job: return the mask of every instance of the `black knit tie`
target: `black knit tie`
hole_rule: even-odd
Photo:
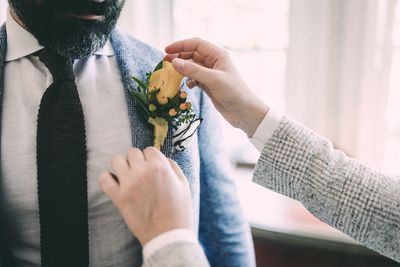
[[[72,60],[43,50],[39,54],[39,58],[47,67],[51,73],[54,81],[46,90],[41,100],[38,116],[37,135],[37,152],[38,192],[40,221],[41,253],[41,267],[80,267],[88,266],[89,260],[88,221],[86,156],[86,138],[83,112],[74,77]]]

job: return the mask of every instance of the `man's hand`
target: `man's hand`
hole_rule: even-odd
[[[145,149],[143,152],[135,148],[129,150],[127,160],[121,156],[116,156],[112,161],[113,174],[106,172],[102,173],[99,179],[99,183],[103,191],[108,195],[119,210],[131,231],[138,239],[143,246],[157,236],[168,231],[176,229],[188,229],[193,231],[193,221],[192,202],[188,183],[186,178],[177,164],[173,161],[168,159],[160,152],[156,149],[151,147]]]
[[[245,82],[239,74],[226,51],[206,41],[196,38],[176,42],[168,46],[165,50],[167,54],[165,60],[172,61],[173,65],[178,72],[190,78],[187,85],[191,88],[199,83],[212,100],[217,109],[231,125],[241,129],[251,137],[268,111],[268,106],[261,101]]]

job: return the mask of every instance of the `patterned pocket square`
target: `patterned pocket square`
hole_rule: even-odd
[[[196,118],[194,112],[192,117],[191,115],[191,119],[186,121],[179,124],[174,121],[173,123],[172,121],[173,131],[173,146],[175,151],[177,152],[182,151],[189,146],[192,141],[195,134],[201,124],[203,119],[201,118]]]

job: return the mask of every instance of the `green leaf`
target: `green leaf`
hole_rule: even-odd
[[[148,107],[149,101],[146,94],[143,92],[139,92],[134,90],[130,90],[131,94],[144,105]]]
[[[149,91],[149,95],[156,96],[161,90],[162,89],[158,89],[154,90],[150,92]]]
[[[150,78],[152,74],[152,72],[148,72],[147,74],[146,72],[146,84],[149,84],[150,82]]]
[[[145,113],[146,113],[147,117],[150,117],[151,116],[149,111],[148,111],[147,107],[144,106],[142,102],[138,101],[138,102],[142,108]]]
[[[136,91],[131,91],[132,94],[138,99],[146,106],[150,105],[149,104],[149,100],[146,93],[143,91],[138,92]]]
[[[130,90],[131,94],[135,97],[137,101],[147,116],[150,117],[150,112],[148,110],[148,102],[146,95],[144,101],[143,100],[143,95],[139,92],[132,90]]]
[[[180,98],[180,94],[178,93],[176,96],[171,99],[168,100],[170,101],[166,104],[168,107],[169,108],[176,108],[178,107],[180,103],[179,102]]]
[[[159,63],[156,67],[153,72],[155,72],[163,68],[163,61],[159,62]]]
[[[144,91],[144,92],[147,90],[147,86],[139,79],[133,76],[132,78],[139,86],[141,90],[139,91]]]

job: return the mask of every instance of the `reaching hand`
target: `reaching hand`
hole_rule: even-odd
[[[144,150],[143,152],[135,148],[131,149],[128,153],[128,160],[120,156],[116,156],[112,161],[112,167],[114,175],[108,172],[102,173],[99,179],[99,183],[103,191],[108,195],[119,210],[131,231],[136,236],[143,246],[158,235],[171,230],[181,228],[188,229],[193,231],[193,219],[192,202],[188,183],[186,178],[177,164],[173,161],[166,158],[161,152],[151,147]]]
[[[267,105],[263,103],[249,87],[238,72],[226,51],[206,41],[199,39],[189,39],[176,42],[168,46],[165,50],[167,54],[165,60],[171,61],[176,70],[182,74],[190,78],[187,85],[191,88],[198,84],[209,96],[217,109],[232,126],[242,129],[248,136],[252,136],[269,109]]]

